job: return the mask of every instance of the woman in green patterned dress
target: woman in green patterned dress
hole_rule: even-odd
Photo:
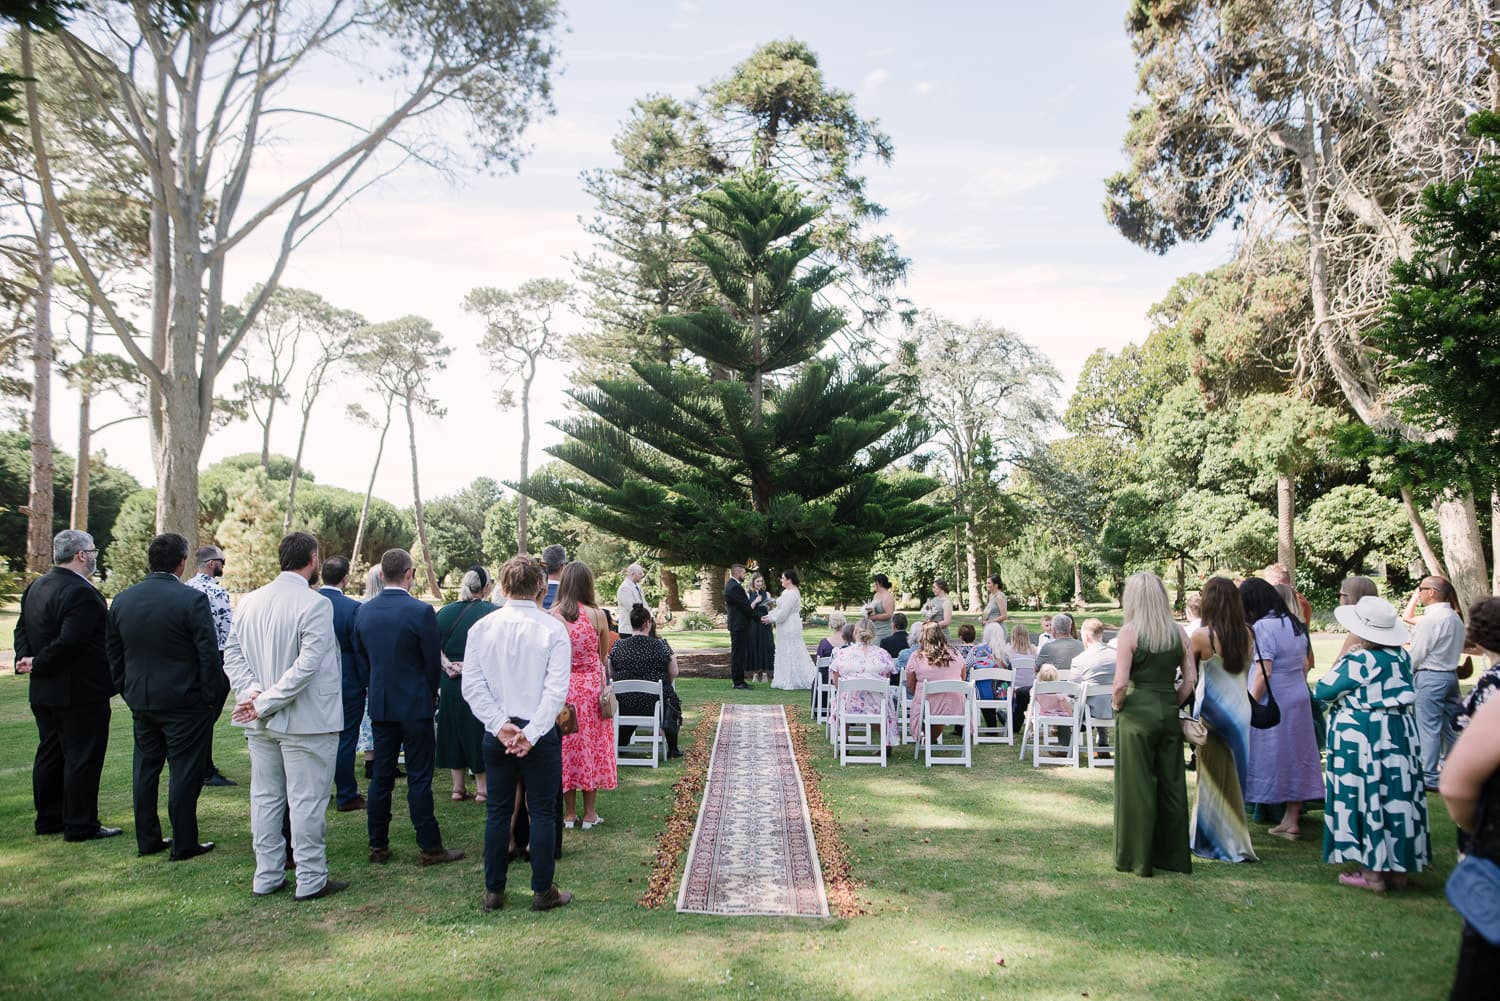
[[[443,607],[436,615],[444,669],[440,681],[435,747],[436,767],[449,769],[452,781],[451,799],[456,802],[472,799],[482,802],[487,800],[486,771],[482,754],[484,727],[476,718],[462,695],[462,667],[469,628],[499,607],[488,600],[493,585],[483,567],[472,566],[463,575],[458,600]],[[466,787],[468,771],[475,775],[477,793],[471,796]]]
[[[1196,671],[1184,636],[1172,617],[1164,585],[1158,576],[1145,571],[1128,578],[1123,595],[1124,624],[1116,640],[1117,660],[1111,701],[1116,715],[1115,824],[1115,868],[1149,878],[1156,869],[1192,873],[1184,756],[1178,708],[1196,689]]]
[[[1408,873],[1421,871],[1430,861],[1429,823],[1414,713],[1416,694],[1409,654],[1403,647],[1408,635],[1393,606],[1381,597],[1369,596],[1335,610],[1336,618],[1359,642],[1351,647],[1318,683],[1313,697],[1330,705],[1323,858],[1327,862],[1358,862],[1362,869],[1338,875],[1341,884],[1378,892],[1406,887]]]

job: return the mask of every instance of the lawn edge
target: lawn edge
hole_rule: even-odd
[[[801,721],[801,707],[789,704],[785,709],[792,739],[793,751],[799,766],[824,882],[824,886],[831,913],[844,918],[868,915],[872,912],[858,896],[863,886],[853,875],[849,848],[842,835],[842,829],[821,793],[822,775],[813,761],[807,742],[808,725]]]
[[[722,703],[710,702],[702,705],[700,718],[693,730],[694,740],[684,756],[684,773],[673,786],[674,803],[663,830],[656,839],[656,850],[646,890],[637,903],[648,909],[659,908],[673,897],[672,890],[680,863],[691,841],[695,828],[714,743],[713,739],[722,708]]]

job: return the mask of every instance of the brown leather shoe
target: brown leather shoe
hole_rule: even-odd
[[[483,910],[487,913],[504,909],[504,894],[486,891],[483,896]]]
[[[384,864],[389,862],[391,858],[391,851],[388,846],[380,848],[373,848],[370,850],[369,861],[376,864]]]
[[[439,865],[458,861],[465,858],[465,851],[458,849],[446,849],[441,846],[432,850],[422,850],[419,854],[419,863],[423,866]]]
[[[366,799],[362,796],[358,796],[347,803],[337,805],[336,812],[346,812],[363,811],[367,809],[367,804]]]
[[[532,911],[545,911],[568,905],[574,897],[570,892],[560,890],[554,885],[544,892],[534,893],[531,907]]]

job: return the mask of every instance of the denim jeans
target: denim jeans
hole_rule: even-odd
[[[1456,738],[1455,719],[1461,707],[1457,677],[1454,671],[1419,670],[1415,672],[1417,694],[1416,707],[1416,719],[1424,784],[1429,787],[1437,786],[1440,762]]]
[[[531,889],[538,894],[553,886],[555,862],[550,839],[545,833],[553,831],[557,825],[558,791],[561,786],[561,736],[555,726],[539,739],[524,757],[512,756],[494,734],[486,733],[483,744],[488,789],[484,856],[485,886],[489,892],[504,893],[509,860],[510,832],[517,780],[524,779],[526,787],[526,802],[532,832],[544,832],[532,838],[531,863],[532,870]],[[511,720],[524,727],[524,722]]]

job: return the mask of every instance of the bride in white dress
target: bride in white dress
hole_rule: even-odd
[[[773,688],[792,691],[806,691],[812,688],[817,672],[804,640],[798,576],[794,570],[788,570],[781,575],[780,582],[783,589],[769,615],[774,630],[775,648]]]

